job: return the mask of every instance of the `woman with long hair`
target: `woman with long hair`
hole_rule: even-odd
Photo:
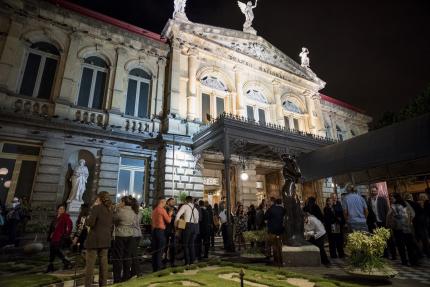
[[[85,244],[86,252],[85,285],[87,287],[92,286],[94,268],[97,257],[99,260],[99,286],[107,286],[108,270],[108,250],[111,246],[113,219],[112,202],[109,193],[105,191],[103,191],[98,194],[85,223],[89,230]]]
[[[247,218],[244,212],[244,209],[242,204],[241,204],[237,207],[235,219],[236,226],[235,233],[235,237],[238,244],[238,248],[239,252],[241,249],[242,244],[245,250],[246,249],[245,240],[243,234],[243,232],[247,231]]]
[[[133,224],[133,231],[134,229],[131,245],[131,255],[132,259],[131,272],[131,277],[136,276],[141,276],[140,265],[138,254],[138,248],[142,235],[140,224],[142,220],[143,215],[141,209],[139,208],[139,204],[136,198],[130,196],[130,197],[132,204],[132,210],[134,211],[135,215],[134,221]]]
[[[48,241],[50,242],[50,246],[49,263],[48,267],[47,272],[51,272],[54,271],[53,263],[56,257],[58,257],[62,260],[64,269],[68,269],[71,267],[71,263],[65,256],[62,251],[62,249],[66,243],[70,239],[70,235],[72,230],[73,224],[70,218],[69,214],[66,213],[66,204],[61,204],[57,206],[57,213],[56,217],[52,220],[48,234]]]

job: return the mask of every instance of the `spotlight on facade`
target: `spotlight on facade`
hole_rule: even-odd
[[[242,171],[240,175],[240,179],[243,181],[247,181],[249,179],[249,175],[244,171]]]

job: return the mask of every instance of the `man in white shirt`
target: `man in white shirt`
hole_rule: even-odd
[[[321,262],[325,265],[329,265],[330,263],[324,248],[324,243],[326,232],[324,226],[321,221],[314,216],[305,211],[304,216],[304,234],[308,241],[318,247],[320,251]]]
[[[183,235],[183,239],[185,258],[185,265],[189,265],[194,263],[195,257],[195,243],[196,237],[199,232],[199,211],[193,203],[193,199],[191,196],[187,196],[185,202],[179,210],[174,221],[178,221],[182,216],[186,222],[186,226]]]

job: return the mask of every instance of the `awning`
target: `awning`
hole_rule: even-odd
[[[428,174],[430,173],[430,113],[422,116],[373,131],[336,144],[330,145],[300,156],[298,162],[305,180],[309,181],[329,177],[336,177],[337,182],[369,183],[379,181]]]

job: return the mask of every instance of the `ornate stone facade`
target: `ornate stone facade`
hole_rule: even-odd
[[[169,20],[163,32],[163,38],[155,34],[64,1],[56,6],[47,2],[31,0],[5,0],[0,5],[0,145],[0,165],[12,158],[20,165],[23,161],[19,152],[12,153],[5,151],[6,144],[39,146],[41,152],[35,157],[34,182],[27,194],[35,205],[47,205],[52,208],[67,197],[69,164],[73,169],[77,155],[85,155],[91,163],[87,199],[91,199],[98,191],[107,190],[114,196],[136,191],[148,204],[156,195],[177,196],[182,192],[199,197],[222,196],[222,155],[209,152],[197,158],[192,153],[192,136],[220,114],[226,112],[260,122],[341,140],[366,132],[370,118],[358,111],[320,94],[325,84],[312,70],[297,63],[261,37],[250,33],[189,22],[185,14],[185,1],[177,1],[176,20]],[[238,174],[241,170],[239,157],[234,156],[231,175],[235,190],[235,200],[253,203],[282,184],[279,178],[280,163],[256,158],[248,159],[245,169],[251,176],[247,183],[240,182]],[[19,170],[16,164],[12,180],[15,184],[4,200],[8,202],[20,183]]]

